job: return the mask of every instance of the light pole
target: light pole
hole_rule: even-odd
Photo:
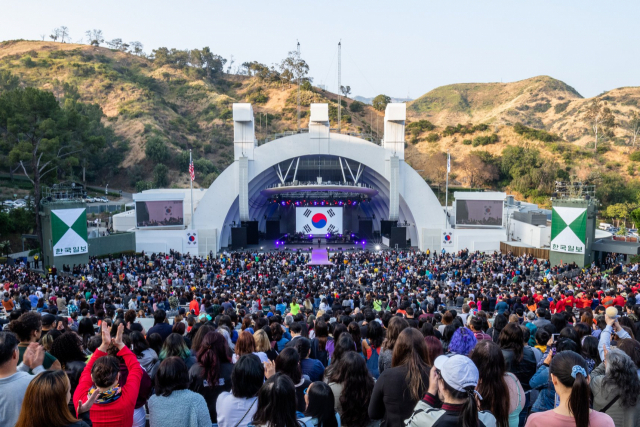
[[[107,182],[105,189],[105,195],[108,195],[108,184]]]

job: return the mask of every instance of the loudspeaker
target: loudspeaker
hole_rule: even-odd
[[[231,248],[235,250],[243,247],[247,246],[247,227],[232,227],[231,229],[232,235],[232,239]]]
[[[247,245],[259,245],[259,240],[258,221],[243,221],[241,224],[242,226],[247,228]]]
[[[397,225],[397,221],[381,220],[381,235],[384,236],[389,236],[391,232],[391,228]]]
[[[367,238],[371,238],[373,234],[373,221],[371,220],[359,220],[359,229],[358,234],[362,237]]]
[[[280,220],[267,220],[266,223],[266,238],[269,240],[273,240],[277,239],[281,236],[280,227]]]
[[[398,244],[398,248],[405,248],[407,244],[406,233],[406,227],[392,227],[391,230],[389,244],[389,248],[394,249]]]

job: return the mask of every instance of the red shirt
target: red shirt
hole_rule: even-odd
[[[123,358],[129,372],[126,383],[122,388],[121,397],[110,403],[103,404],[95,403],[90,410],[90,418],[94,427],[131,427],[133,423],[133,415],[143,373],[143,369],[133,352],[125,346],[119,351],[117,355]],[[91,371],[96,359],[108,355],[98,349],[93,354],[83,371],[80,378],[79,383],[74,394],[73,401],[77,403],[81,399],[84,403],[88,398],[87,394],[93,384],[91,376]]]
[[[614,305],[618,305],[619,306],[624,307],[626,302],[625,298],[620,295],[619,295],[614,298]]]
[[[572,296],[567,296],[565,300],[565,305],[570,307],[573,308],[575,304],[575,298]]]
[[[556,303],[556,313],[562,313],[565,309],[566,301],[562,299]]]

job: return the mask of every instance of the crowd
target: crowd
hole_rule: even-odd
[[[410,251],[342,251],[330,257],[334,266],[309,267],[307,253],[280,251],[264,253],[235,252],[202,258],[176,253],[101,259],[40,274],[23,265],[0,267],[3,315],[0,336],[0,426],[104,427],[108,426],[333,427],[405,426],[526,427],[629,427],[640,426],[640,281],[637,265],[618,266],[606,271],[595,265],[582,269],[574,265],[554,267],[533,257],[463,251],[449,255]]]

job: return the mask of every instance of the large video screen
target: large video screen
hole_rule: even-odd
[[[339,207],[296,207],[296,231],[301,233],[317,235],[331,233],[342,233],[343,229],[343,208]]]
[[[136,201],[136,221],[137,227],[158,227],[179,226],[184,225],[183,204],[183,200],[174,200],[172,201]]]
[[[456,200],[456,225],[483,227],[498,227],[502,226],[503,220],[503,200]]]

